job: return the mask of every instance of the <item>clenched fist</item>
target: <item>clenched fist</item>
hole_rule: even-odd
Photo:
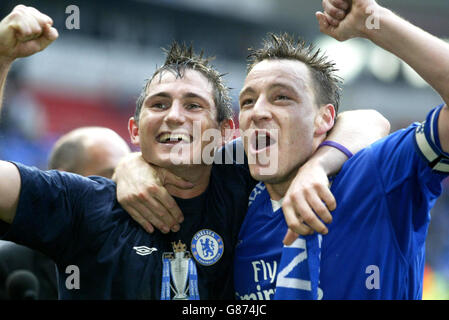
[[[17,58],[29,56],[43,50],[55,40],[58,38],[58,31],[53,27],[53,20],[46,15],[31,7],[27,7],[22,5],[17,5],[13,11],[0,22],[0,62],[5,63],[9,63],[13,61]]]
[[[369,19],[370,15],[376,14],[381,7],[373,0],[322,0],[323,12],[317,12],[316,16],[318,20],[321,32],[326,34],[340,41],[343,41],[351,38],[360,37],[364,37],[367,30],[367,19]]]

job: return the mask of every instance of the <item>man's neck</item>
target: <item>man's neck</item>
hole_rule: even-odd
[[[271,199],[274,200],[278,201],[282,199],[285,195],[292,181],[293,181],[294,177],[293,177],[284,182],[280,183],[271,184],[267,183],[265,183],[266,187]]]
[[[212,166],[210,165],[194,165],[190,166],[177,166],[173,168],[167,169],[172,173],[177,176],[195,185],[189,189],[184,189],[168,184],[165,186],[167,190],[171,195],[179,198],[186,199],[192,198],[200,195],[205,192],[209,184]]]
[[[288,189],[295,178],[300,167],[308,162],[314,155],[310,155],[308,159],[301,165],[295,170],[292,171],[294,172],[289,174],[291,175],[284,180],[284,181],[276,183],[269,183],[265,182],[266,187],[271,199],[277,201],[278,201],[284,197],[288,190]],[[324,141],[326,137],[326,134],[323,134],[314,138],[313,144],[313,148],[314,152],[316,152],[320,143]]]

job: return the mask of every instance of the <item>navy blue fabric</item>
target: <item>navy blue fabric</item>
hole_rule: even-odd
[[[147,233],[129,217],[116,200],[116,185],[110,180],[99,177],[85,178],[77,175],[55,171],[44,171],[16,164],[19,169],[22,181],[20,200],[16,216],[12,225],[0,223],[0,235],[5,240],[13,241],[43,252],[54,260],[58,267],[60,299],[159,299],[161,290],[162,264],[162,253],[173,251],[172,242],[180,240],[190,249],[191,240],[195,233],[203,229],[213,230],[223,238],[224,250],[222,257],[214,264],[208,267],[197,263],[200,299],[232,299],[234,295],[232,262],[236,238],[247,208],[248,195],[255,184],[250,177],[247,166],[231,164],[213,165],[209,187],[205,193],[193,199],[175,199],[183,212],[185,219],[179,232],[165,235],[157,231],[152,234]],[[77,265],[80,271],[80,289],[67,290],[65,283],[68,276],[65,272],[68,265]],[[145,246],[158,249],[147,256],[138,255],[132,247]]]

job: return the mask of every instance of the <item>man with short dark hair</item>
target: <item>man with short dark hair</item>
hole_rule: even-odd
[[[332,126],[333,113],[338,101],[319,103],[314,98],[315,72],[329,72],[328,78],[332,79],[333,70],[326,67],[326,61],[303,44],[285,35],[269,37],[262,49],[251,53],[252,61],[240,98],[240,124],[243,130],[250,128],[261,131],[277,129],[283,137],[278,142],[282,157],[290,150],[291,161],[285,160],[273,175],[261,177],[257,174],[264,165],[259,163],[250,164],[251,176],[263,181],[255,188],[251,203],[240,233],[235,262],[235,285],[238,299],[415,299],[422,298],[425,240],[430,219],[429,212],[441,191],[441,181],[449,174],[449,84],[448,80],[449,60],[449,44],[412,25],[372,0],[339,1],[324,0],[324,12],[317,13],[321,31],[341,41],[355,37],[366,38],[401,58],[417,71],[441,96],[445,103],[430,111],[426,121],[396,132],[364,149],[349,159],[338,174],[332,178],[331,190],[338,204],[327,235],[311,234],[303,226],[311,220],[309,215],[296,216],[293,212],[286,210],[282,198],[291,182],[295,167],[305,162],[326,138],[325,134]],[[369,16],[368,11],[380,18],[380,29],[368,29],[365,24]],[[272,89],[282,91],[283,100],[273,104],[267,97]],[[307,235],[285,239],[286,246],[282,247],[282,241],[288,229]],[[251,145],[245,145],[246,153],[255,152]],[[330,86],[320,80],[322,86],[326,91]],[[281,213],[282,205],[287,223]]]

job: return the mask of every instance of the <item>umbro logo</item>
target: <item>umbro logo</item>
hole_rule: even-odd
[[[135,252],[139,255],[143,256],[148,255],[154,252],[155,251],[157,251],[157,248],[150,248],[146,246],[139,246],[137,247],[133,247],[133,249],[137,251]]]

